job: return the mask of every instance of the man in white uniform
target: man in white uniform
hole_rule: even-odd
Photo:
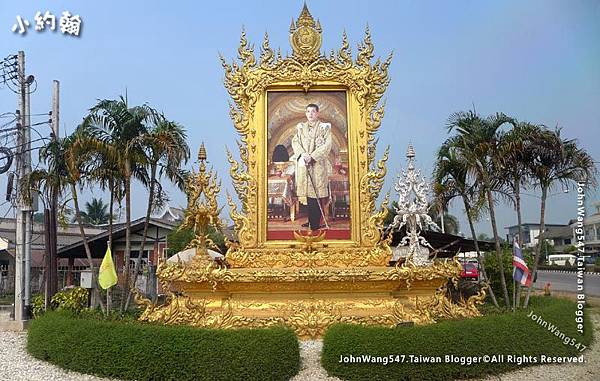
[[[314,231],[324,227],[325,211],[330,197],[328,183],[329,154],[331,149],[331,124],[319,121],[319,107],[315,104],[307,104],[306,109],[307,122],[298,123],[296,132],[291,143],[294,153],[293,158],[295,166],[296,193],[301,203],[308,206],[308,224],[302,225]]]

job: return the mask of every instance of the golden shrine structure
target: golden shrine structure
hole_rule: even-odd
[[[461,270],[460,262],[445,259],[415,261],[412,254],[419,247],[419,237],[407,241],[409,256],[392,267],[391,234],[384,235],[383,221],[387,214],[388,194],[379,208],[375,206],[384,181],[389,148],[377,162],[375,141],[384,113],[381,99],[389,83],[388,70],[392,58],[373,61],[373,45],[368,28],[354,60],[345,33],[340,50],[326,55],[321,53],[322,31],[319,21],[315,21],[305,5],[299,17],[290,27],[291,56],[284,57],[271,49],[266,34],[258,60],[243,31],[236,61],[230,64],[221,58],[225,74],[225,86],[231,97],[230,116],[240,137],[238,161],[229,151],[230,173],[240,206],[228,194],[228,202],[237,237],[236,242],[228,242],[224,262],[216,262],[209,257],[207,250],[216,248],[208,234],[208,226],[221,229],[217,199],[221,186],[213,171],[206,168],[206,151],[202,145],[199,154],[199,170],[191,175],[187,185],[188,205],[183,226],[194,229],[196,237],[189,245],[197,250],[191,261],[172,263],[162,262],[156,271],[162,287],[168,294],[165,304],[154,304],[138,295],[135,300],[146,308],[139,320],[215,328],[265,327],[283,324],[294,329],[301,338],[318,338],[334,323],[392,326],[405,323],[424,324],[434,323],[436,319],[479,316],[476,304],[483,302],[485,291],[457,304],[447,299],[445,287],[449,279],[457,280]],[[297,231],[294,240],[267,240],[267,93],[274,90],[303,93],[334,90],[345,92],[347,101],[349,181],[352,185],[350,192],[350,239],[327,240],[324,233],[312,235]],[[420,224],[418,216],[405,213],[397,222],[416,228]],[[402,191],[418,191],[410,186]]]

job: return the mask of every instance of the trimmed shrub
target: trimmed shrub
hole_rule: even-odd
[[[87,307],[89,294],[87,289],[80,287],[75,287],[73,288],[67,289],[58,292],[52,297],[51,302],[51,308],[57,310],[65,310],[75,312],[79,312],[83,310]]]
[[[351,325],[335,325],[325,333],[321,362],[330,375],[349,380],[452,380],[459,378],[483,377],[487,374],[497,374],[530,364],[526,363],[519,364],[516,357],[512,363],[507,356],[534,356],[540,364],[542,356],[580,356],[582,348],[564,344],[561,339],[527,315],[531,312],[548,322],[557,325],[557,330],[588,347],[592,339],[592,327],[586,315],[584,335],[576,333],[575,317],[576,305],[573,301],[544,297],[533,297],[529,309],[513,313],[495,314],[479,318],[460,320],[449,320],[426,326],[388,328],[366,327]],[[501,355],[505,355],[503,361],[474,363],[470,365],[447,361],[446,355],[467,356]],[[388,357],[399,355],[386,365],[382,363],[342,363],[339,358],[350,355],[357,357],[364,355]],[[418,356],[439,356],[441,363],[417,363]],[[415,356],[411,362],[410,355]]]
[[[281,327],[262,329],[216,330],[181,326],[174,326],[98,320],[94,318],[83,318],[66,311],[53,311],[33,321],[28,331],[27,351],[35,357],[73,371],[130,380],[287,380],[299,371],[299,349],[297,337],[292,330]]]

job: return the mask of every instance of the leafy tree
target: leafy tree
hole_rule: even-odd
[[[102,310],[106,311],[101,296],[97,279],[97,273],[92,258],[91,252],[84,229],[78,198],[78,187],[84,185],[88,179],[86,174],[88,167],[91,153],[87,148],[87,138],[82,128],[78,127],[75,132],[65,139],[57,139],[56,143],[60,145],[60,157],[64,158],[65,164],[64,171],[65,179],[69,184],[71,191],[71,195],[75,213],[75,217],[78,224],[85,251],[92,274],[92,281],[93,289],[96,294]]]
[[[175,230],[168,234],[167,238],[169,255],[171,256],[186,249],[190,243],[194,238],[194,233],[192,228],[188,228],[182,229],[178,226]],[[223,254],[226,250],[225,239],[224,235],[210,225],[208,229],[209,238],[218,246]]]
[[[518,236],[518,241],[523,248],[523,238],[521,204],[521,188],[529,185],[531,181],[529,161],[529,156],[533,142],[536,140],[536,136],[542,133],[542,128],[534,124],[523,122],[512,121],[513,128],[501,137],[499,148],[500,153],[498,156],[500,173],[498,177],[506,187],[506,193],[499,193],[505,195],[509,202],[513,204],[517,215]],[[520,297],[513,300],[513,307],[516,308],[520,306]],[[515,295],[520,295],[520,286],[519,284]]]
[[[445,211],[443,217],[443,229],[444,233],[449,234],[457,235],[460,230],[460,225],[458,219],[453,215]],[[440,213],[436,213],[436,208],[430,208],[428,214],[440,229],[442,232],[442,217]]]
[[[86,201],[85,207],[85,211],[80,212],[83,222],[94,225],[98,225],[107,224],[111,217],[107,211],[108,205],[104,203],[101,199],[93,198],[91,203]]]
[[[540,127],[529,123],[519,123],[513,120],[513,128],[501,137],[499,148],[500,152],[498,156],[499,163],[499,167],[502,173],[499,177],[504,180],[509,192],[507,194],[509,200],[514,203],[517,216],[518,226],[518,237],[519,243],[523,246],[522,218],[521,207],[521,188],[529,183],[530,175],[528,161],[529,159],[528,154],[532,145],[536,135],[540,133]]]
[[[464,164],[467,171],[467,176],[472,177],[474,182],[478,184],[479,191],[486,200],[496,247],[496,255],[500,269],[499,274],[501,286],[505,302],[509,307],[510,303],[502,259],[501,242],[496,222],[495,209],[495,201],[494,193],[501,189],[502,181],[497,176],[499,172],[499,147],[502,136],[501,126],[514,122],[512,118],[500,113],[484,118],[473,111],[455,113],[451,116],[448,123],[448,131],[457,133],[451,139],[451,145],[460,161]]]
[[[161,205],[161,200],[165,199],[160,183],[160,179],[164,173],[171,180],[183,188],[183,179],[181,175],[180,168],[182,164],[186,163],[190,156],[190,152],[189,147],[186,141],[186,134],[183,128],[175,122],[169,121],[161,114],[156,117],[154,125],[149,128],[146,132],[138,137],[142,144],[146,157],[145,161],[149,167],[150,179],[148,184],[149,190],[149,195],[140,252],[144,251],[151,212]],[[132,284],[135,284],[139,270],[141,259],[139,255],[136,260]],[[128,293],[127,300],[124,309],[127,310],[131,297],[131,293]]]
[[[147,185],[146,157],[140,136],[144,135],[147,131],[147,123],[152,122],[156,116],[156,112],[147,105],[130,107],[126,98],[121,97],[117,100],[101,100],[90,109],[90,114],[85,118],[82,126],[88,135],[87,148],[95,153],[96,157],[106,161],[109,165],[104,167],[109,171],[114,170],[120,177],[116,185],[122,181],[125,199],[126,219],[125,218],[126,229],[124,263],[129,263],[131,252],[131,187],[132,179],[136,178]],[[125,296],[121,301],[121,312],[125,311],[127,295],[130,291],[129,287],[125,287]],[[126,286],[130,284],[130,272],[127,265],[124,278]]]
[[[66,194],[79,179],[76,175],[74,178],[68,159],[68,152],[72,147],[77,136],[74,134],[66,138],[57,138],[50,141],[39,150],[39,161],[42,167],[36,169],[27,176],[22,179],[22,185],[20,189],[25,191],[24,197],[30,199],[34,191],[42,196],[42,200],[46,200],[44,205],[49,205],[53,200],[61,197]],[[65,226],[68,222],[68,217],[71,211],[66,202],[57,205],[58,215],[50,215],[53,226],[56,223]],[[53,284],[49,284],[47,296],[51,297],[53,292],[57,286],[57,282]],[[90,254],[88,257],[90,268],[94,269]],[[86,237],[81,230],[82,238]],[[42,212],[42,222],[44,220]],[[87,245],[87,241],[83,242]]]
[[[555,185],[559,184],[566,188],[572,187],[578,182],[584,182],[588,186],[596,186],[597,169],[593,159],[588,153],[577,145],[575,140],[566,140],[561,137],[559,128],[553,131],[544,129],[541,133],[536,135],[530,151],[529,160],[530,169],[536,186],[540,188],[541,192],[540,219],[540,231],[545,232],[545,220],[546,202],[549,190]],[[535,277],[542,252],[543,232],[538,240],[533,267],[533,276]],[[528,288],[523,307],[527,307],[533,285]]]
[[[477,255],[480,259],[481,254],[474,226],[474,221],[482,200],[480,194],[477,190],[477,183],[472,180],[468,175],[469,169],[468,163],[461,159],[457,153],[456,146],[460,141],[456,138],[450,138],[439,149],[437,155],[434,172],[434,185],[433,187],[436,199],[440,204],[447,204],[454,198],[460,197],[463,202],[471,233]],[[498,306],[497,301],[493,289],[490,289],[490,297],[497,308]],[[481,264],[482,274],[484,280],[488,280],[484,262]],[[473,199],[477,197],[477,201]],[[458,225],[456,229],[458,232]]]

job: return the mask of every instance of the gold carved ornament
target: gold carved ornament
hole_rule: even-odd
[[[294,267],[317,266],[345,267],[350,266],[386,266],[391,254],[388,242],[380,239],[382,235],[381,226],[387,212],[387,197],[379,211],[375,204],[382,186],[386,172],[385,166],[388,156],[388,150],[375,166],[376,144],[374,135],[380,126],[384,111],[384,104],[380,102],[389,82],[388,70],[391,60],[391,55],[385,60],[372,62],[374,48],[368,28],[354,61],[345,32],[342,39],[342,47],[328,56],[320,54],[322,28],[313,18],[305,5],[298,19],[290,28],[290,40],[293,50],[293,55],[284,57],[270,49],[268,35],[264,38],[259,59],[254,55],[254,47],[249,44],[243,30],[238,51],[238,60],[230,64],[221,56],[222,65],[225,73],[224,84],[232,100],[230,104],[230,116],[239,135],[239,161],[227,152],[233,186],[240,202],[241,210],[228,194],[230,212],[239,242],[228,249],[227,258],[232,267]],[[257,191],[261,185],[261,172],[264,165],[265,142],[260,139],[264,123],[262,107],[267,89],[282,87],[301,88],[304,92],[329,86],[347,89],[358,111],[356,120],[352,122],[351,132],[357,155],[353,171],[357,171],[357,196],[351,200],[357,205],[352,220],[357,219],[358,223],[352,243],[345,246],[323,243],[312,254],[309,260],[305,260],[305,253],[298,244],[271,246],[262,238],[259,224],[266,222],[260,219],[261,204],[264,200],[259,199]]]
[[[169,290],[169,282],[181,280],[186,281],[193,277],[195,281],[212,283],[214,289],[218,283],[231,277],[227,272],[225,266],[218,264],[210,258],[207,249],[220,251],[219,247],[214,243],[209,234],[210,227],[222,233],[223,229],[222,222],[219,216],[222,209],[218,205],[217,199],[221,186],[214,171],[206,169],[207,154],[203,142],[198,152],[199,172],[192,171],[186,181],[185,190],[188,197],[188,204],[184,214],[184,218],[179,230],[190,229],[194,232],[194,237],[185,249],[194,248],[196,252],[189,264],[184,264],[180,261],[172,264],[160,263],[157,269],[157,276],[160,280],[163,290]],[[188,274],[194,274],[191,278]]]
[[[188,205],[183,226],[194,230],[196,236],[190,246],[196,248],[196,254],[189,263],[161,263],[156,273],[167,296],[166,304],[156,305],[135,292],[135,301],[145,308],[139,320],[215,328],[265,327],[280,324],[292,327],[302,339],[319,337],[333,323],[393,326],[403,323],[428,324],[439,318],[478,316],[476,305],[483,301],[485,291],[454,306],[447,297],[444,286],[435,291],[442,280],[457,279],[461,269],[459,261],[436,261],[430,266],[420,267],[409,261],[404,266],[386,267],[391,256],[390,235],[383,239],[381,227],[387,211],[388,194],[378,211],[375,203],[383,184],[389,148],[375,165],[375,134],[380,125],[384,107],[379,102],[389,82],[387,71],[391,58],[371,64],[373,49],[368,29],[354,62],[344,33],[341,50],[327,57],[320,55],[321,26],[313,20],[305,5],[297,22],[292,24],[290,38],[294,51],[292,56],[284,58],[270,50],[267,35],[263,43],[260,61],[256,60],[243,32],[238,53],[240,62],[229,65],[223,60],[226,87],[234,102],[230,106],[230,115],[241,138],[238,144],[240,155],[239,162],[227,151],[233,185],[241,203],[241,211],[229,195],[230,212],[239,242],[229,242],[226,257],[232,269],[217,264],[208,257],[207,249],[216,247],[207,234],[209,225],[221,229],[217,196],[221,188],[215,174],[205,168],[206,152],[202,145],[199,154],[199,173],[192,172],[187,185]],[[255,117],[257,104],[269,86],[292,83],[306,91],[324,84],[344,85],[358,104],[360,120],[354,131],[358,147],[356,167],[359,186],[358,203],[360,234],[355,242],[335,245],[324,240],[324,235],[306,236],[299,234],[286,248],[270,247],[259,239],[259,200],[257,194],[263,149],[256,130],[263,126]],[[417,297],[409,291],[414,284],[431,290],[429,296]],[[255,298],[239,299],[238,291],[246,292],[250,287],[259,292]],[[323,298],[319,291],[325,289],[340,292],[337,298]],[[296,285],[303,287],[299,296],[284,297]],[[390,291],[384,298],[379,291],[368,294],[374,285]],[[361,295],[370,295],[359,300],[347,290],[359,290]],[[392,297],[391,291],[405,293],[403,299]],[[274,292],[280,297],[263,297]]]

